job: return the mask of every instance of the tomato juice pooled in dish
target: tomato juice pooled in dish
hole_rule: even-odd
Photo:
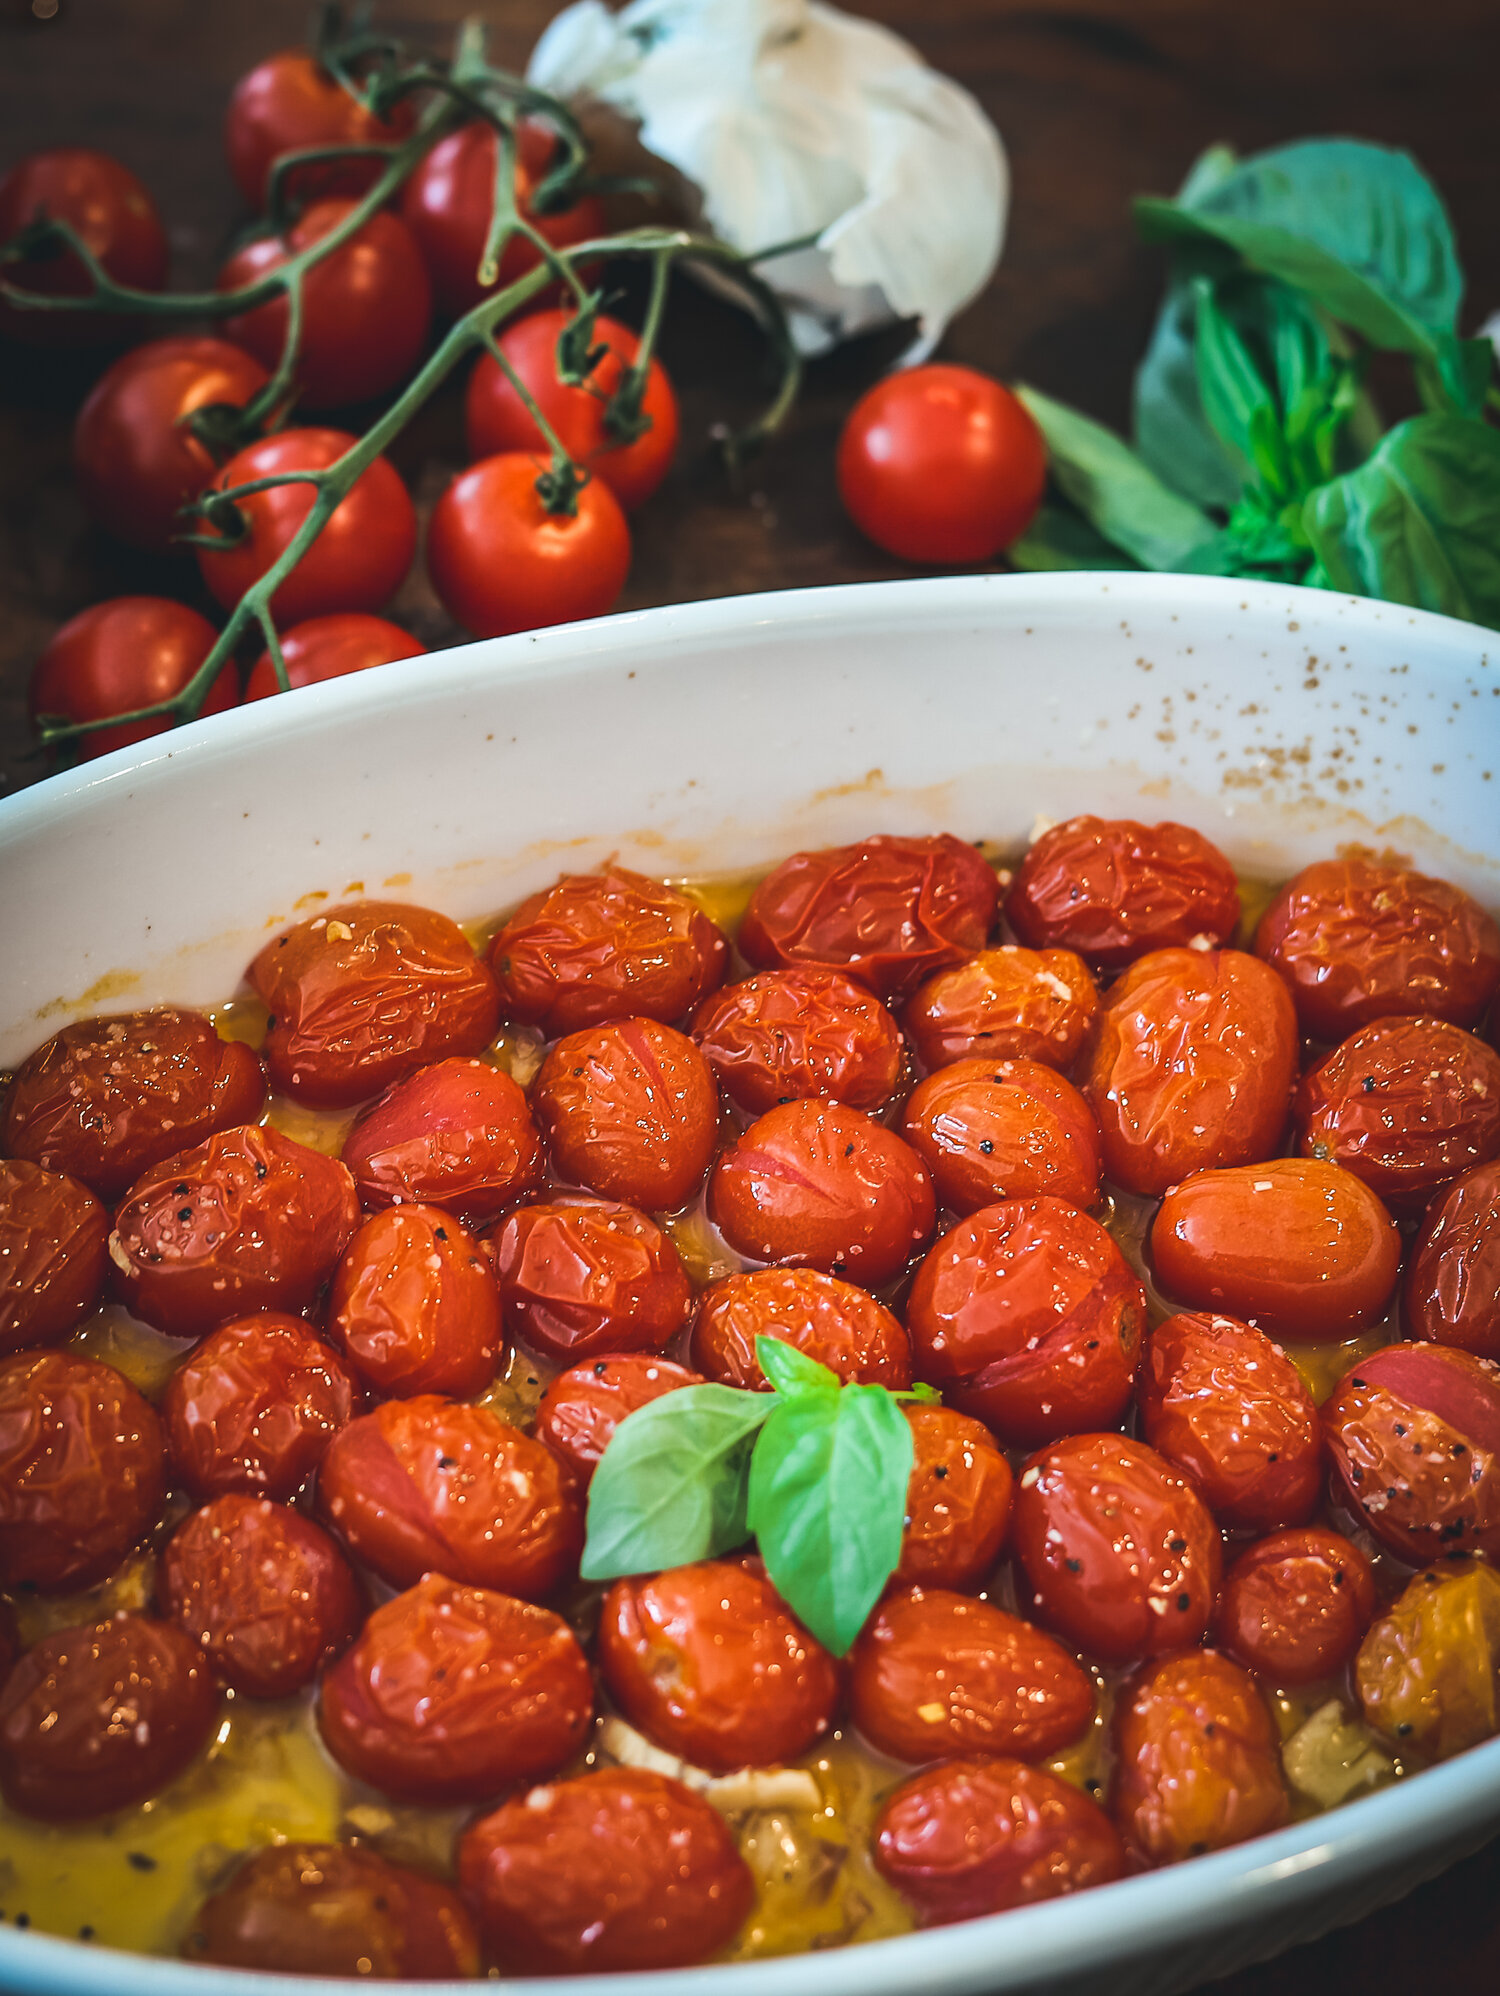
[[[562,879],[469,932],[438,909],[353,901],[272,936],[217,1014],[163,1007],[74,1023],[31,1052],[0,1097],[0,1848],[6,1916],[63,1936],[262,1971],[455,1978],[765,1958],[1006,1910],[1241,1841],[1403,1777],[1500,1730],[1499,1090],[1495,924],[1462,890],[1383,862],[1332,859],[1242,897],[1227,859],[1196,829],[1079,817],[1049,828],[1007,870],[958,837],[884,836],[790,856],[756,881],[662,882],[616,864]],[[838,1654],[776,1588],[776,1503],[755,1482],[799,1393],[802,1407],[885,1409],[863,1464],[898,1530]],[[604,1584],[579,1579],[581,1556],[624,1506],[681,1506],[683,1485],[651,1483],[702,1407],[740,1424],[759,1536]],[[832,1577],[867,1520],[834,1510],[823,1566]]]

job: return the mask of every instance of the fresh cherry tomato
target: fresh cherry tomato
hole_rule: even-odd
[[[395,389],[412,372],[425,346],[432,313],[431,288],[424,260],[409,229],[396,215],[381,209],[307,272],[303,278],[300,338],[295,374],[299,406],[313,412],[363,402]],[[217,289],[228,293],[255,284],[333,231],[358,205],[350,199],[322,199],[307,207],[286,234],[258,237],[234,253],[218,272]],[[289,307],[284,294],[222,321],[225,335],[270,369],[280,364],[287,332]]]
[[[602,616],[613,607],[625,583],[631,560],[631,534],[618,501],[603,480],[595,478],[581,488],[572,512],[549,512],[536,483],[546,469],[546,458],[513,452],[487,457],[457,476],[438,501],[428,531],[427,558],[431,582],[448,612],[475,637],[493,637]]]
[[[608,1021],[563,1038],[551,1049],[534,1082],[531,1099],[539,1125],[549,1140],[554,1168],[564,1178],[609,1198],[657,1212],[682,1208],[697,1193],[713,1155],[718,1132],[719,1098],[709,1067],[691,1040],[654,1020],[645,1017]]]
[[[1255,1162],[1278,1153],[1286,1129],[1297,1068],[1298,1038],[1295,1012],[1279,979],[1260,960],[1237,950],[1165,949],[1137,958],[1108,992],[1086,1060],[1082,1087],[1099,1121],[1105,1176],[1128,1192],[1155,1197],[1197,1170]]]
[[[692,1332],[692,1360],[707,1377],[738,1389],[771,1390],[756,1354],[756,1338],[764,1334],[791,1346],[833,1371],[840,1379],[905,1391],[912,1379],[910,1339],[897,1317],[864,1289],[820,1271],[800,1268],[767,1268],[727,1275],[701,1293]]]
[[[111,1367],[65,1352],[24,1353],[0,1361],[0,1587],[65,1594],[104,1580],[157,1520],[165,1490],[164,1452],[158,1416],[131,1384]]]
[[[937,362],[889,374],[863,395],[846,420],[838,445],[836,464],[839,495],[855,526],[879,547],[903,559],[923,563],[964,564],[986,561],[1020,537],[1036,514],[1045,487],[1047,456],[1042,436],[1027,409],[1010,391],[986,375],[962,366]]]
[[[685,1321],[692,1301],[688,1277],[670,1240],[649,1218],[627,1205],[592,1201],[524,1206],[513,1212],[491,1239],[507,1328],[537,1350],[567,1364],[614,1351],[662,1351]]]
[[[362,1381],[381,1396],[402,1397],[437,1393],[466,1399],[490,1385],[504,1341],[493,1268],[457,1217],[437,1205],[405,1204],[381,1211],[361,1224],[335,1271],[328,1296],[328,1331]]]
[[[351,612],[310,619],[281,635],[281,645],[290,691],[402,659],[426,655],[427,648],[400,627],[384,619],[363,613]],[[263,652],[248,675],[244,697],[246,703],[274,696],[280,692],[269,650]]]
[[[476,1800],[556,1772],[579,1750],[592,1724],[594,1697],[592,1674],[576,1636],[559,1616],[526,1602],[428,1573],[418,1584],[374,1610],[353,1648],[324,1677],[319,1697],[318,1726],[331,1753],[345,1770],[399,1800],[434,1805]]]
[[[1034,949],[1063,946],[1097,965],[1116,970],[1149,951],[1190,946],[1220,947],[1233,934],[1240,917],[1240,899],[1234,871],[1222,853],[1197,831],[1169,820],[1150,827],[1132,820],[1104,820],[1085,814],[1049,828],[1033,843],[1016,872],[1004,911],[1020,942]]]
[[[1146,1321],[1145,1291],[1109,1234],[1097,1221],[1056,1198],[1044,1197],[983,1207],[946,1234],[920,1264],[906,1312],[919,1375],[940,1386],[951,1402],[984,1421],[1003,1440],[1027,1447],[1119,1419],[1129,1401]]]
[[[1013,1480],[1008,1462],[982,1424],[945,1406],[909,1405],[903,1410],[913,1435],[914,1461],[909,1483],[900,1562],[892,1581],[962,1591],[981,1585],[995,1564],[1008,1525]]]
[[[3,1146],[8,1153],[78,1178],[106,1201],[117,1201],[144,1169],[223,1130],[255,1119],[265,1098],[265,1080],[258,1057],[245,1044],[221,1041],[208,1017],[169,1006],[145,1011],[83,1020],[67,1026],[31,1054],[17,1070],[6,1105]]]
[[[1405,1748],[1442,1759],[1493,1737],[1497,1726],[1496,1685],[1500,1670],[1500,1576],[1484,1561],[1459,1559],[1455,1563],[1416,1574],[1394,1605],[1373,1624],[1359,1650],[1353,1670],[1354,1684],[1366,1722]]]
[[[739,933],[739,947],[753,965],[765,969],[818,965],[844,971],[892,1003],[900,1001],[932,972],[959,963],[983,947],[996,915],[1000,889],[994,872],[974,848],[947,834],[935,837],[875,837],[850,846],[796,853],[771,872],[754,890]]]
[[[416,515],[406,487],[386,458],[377,456],[366,468],[270,600],[277,625],[292,626],[333,612],[377,611],[405,578],[417,546]],[[293,479],[234,502],[245,529],[236,540],[201,522],[199,528],[222,544],[197,548],[198,571],[218,603],[229,609],[281,558],[316,503],[313,485]],[[212,485],[221,491],[267,478],[328,469],[357,443],[350,433],[326,427],[281,430],[241,450],[222,468]]]
[[[385,1403],[339,1430],[326,1451],[318,1478],[318,1508],[355,1556],[395,1587],[410,1587],[428,1571],[444,1572],[457,1582],[532,1599],[549,1595],[574,1570],[583,1539],[583,1515],[571,1477],[544,1445],[517,1431],[484,1407],[423,1396]]]
[[[920,1926],[933,1926],[998,1912],[1111,1882],[1124,1870],[1124,1854],[1118,1832],[1099,1806],[1068,1781],[1008,1757],[971,1757],[946,1761],[905,1781],[882,1801],[873,1826],[872,1855],[876,1870],[911,1903]]]
[[[1471,897],[1449,883],[1399,868],[1351,858],[1318,862],[1302,871],[1282,889],[1258,924],[1254,948],[1288,982],[1303,1030],[1318,1038],[1337,1042],[1360,1027],[1387,1016],[1425,1014],[1465,1027],[1475,1025],[1500,983],[1500,927]]]
[[[1409,1263],[1403,1294],[1403,1317],[1408,1336],[1463,1348],[1482,1358],[1500,1359],[1500,1165],[1499,1161],[1468,1171],[1439,1194],[1429,1207]]]
[[[694,1014],[691,1035],[728,1094],[741,1107],[755,1116],[791,1099],[826,1097],[866,1111],[878,1111],[896,1090],[902,1075],[902,1040],[892,1016],[865,986],[840,971],[809,965],[758,974],[707,997]]]
[[[676,398],[664,369],[654,356],[649,363],[640,407],[650,426],[631,442],[624,442],[609,428],[608,406],[628,368],[635,363],[639,347],[637,335],[618,321],[603,315],[595,318],[590,348],[600,356],[583,386],[564,385],[558,378],[557,340],[574,316],[568,310],[554,309],[528,313],[501,332],[496,342],[571,457],[608,485],[623,508],[632,510],[649,498],[666,476],[676,452],[679,426]],[[471,461],[504,452],[546,453],[550,447],[520,395],[492,355],[483,352],[469,379],[465,407],[466,448]]]
[[[496,1217],[513,1198],[532,1189],[540,1176],[543,1153],[524,1092],[508,1074],[474,1058],[454,1058],[433,1063],[394,1085],[360,1114],[344,1143],[342,1158],[352,1173],[363,1205],[372,1211],[412,1201],[446,1206],[469,1225],[481,1225]]]
[[[650,1576],[616,1580],[604,1598],[598,1630],[598,1659],[603,1682],[626,1718],[659,1746],[699,1767],[721,1773],[752,1765],[779,1765],[806,1751],[830,1729],[840,1701],[840,1675],[832,1657],[800,1624],[756,1564],[711,1559]]]
[[[616,1017],[647,1016],[667,1023],[680,1018],[723,979],[729,949],[722,934],[695,903],[663,884],[613,864],[598,875],[571,875],[524,901],[496,935],[488,953],[507,1019],[538,1027],[551,1039]]]
[[[258,1309],[298,1312],[312,1303],[352,1236],[360,1214],[351,1178],[343,1166],[268,1127],[248,1125],[222,1132],[155,1165],[133,1185],[117,1213],[110,1249],[124,1298],[134,1314],[171,1336],[198,1337],[225,1321]]]
[[[1352,1660],[1374,1615],[1376,1600],[1371,1563],[1352,1541],[1324,1527],[1276,1531],[1241,1554],[1226,1574],[1215,1611],[1212,1634],[1219,1647],[1274,1686],[1281,1687],[1332,1677]]]
[[[1171,1317],[1148,1336],[1136,1396],[1142,1435],[1163,1457],[1193,1478],[1202,1497],[1222,1527],[1258,1531],[1304,1522],[1315,1509],[1322,1481],[1322,1443],[1316,1406],[1299,1372],[1283,1351],[1259,1330],[1225,1315],[1184,1313]]]
[[[246,202],[258,210],[265,204],[271,166],[284,153],[324,147],[395,144],[413,128],[416,113],[410,96],[396,104],[387,122],[377,121],[307,50],[291,49],[272,54],[238,80],[226,111],[224,138],[230,170]],[[286,192],[303,200],[333,194],[357,196],[372,186],[384,163],[377,157],[355,157],[301,166],[286,179]]]
[[[1273,1335],[1300,1340],[1331,1340],[1346,1337],[1382,1314],[1399,1273],[1400,1240],[1396,1225],[1378,1198],[1363,1182],[1337,1164],[1315,1160],[1279,1158],[1256,1164],[1198,1173],[1166,1194],[1152,1224],[1149,1244],[1159,1284],[1171,1297],[1195,1309],[1233,1312]]]
[[[0,1353],[8,1354],[34,1346],[60,1343],[99,1299],[108,1263],[109,1216],[91,1192],[74,1178],[44,1170],[19,1158],[0,1160]]]
[[[558,1375],[548,1384],[537,1411],[534,1434],[572,1470],[580,1488],[585,1490],[619,1423],[649,1402],[684,1387],[703,1383],[701,1375],[656,1356],[628,1353],[579,1363]]]
[[[202,1501],[237,1490],[282,1501],[292,1498],[315,1471],[333,1434],[364,1408],[364,1391],[343,1361],[302,1318],[268,1313],[237,1318],[209,1334],[168,1380],[161,1409],[174,1474]]]
[[[1090,1107],[1076,1089],[1051,1068],[1023,1057],[1003,1060],[965,1060],[941,1068],[915,1088],[900,1117],[899,1130],[929,1168],[939,1205],[965,1215],[998,1200],[1050,1195],[1083,1209],[1097,1198],[1100,1162],[1099,1131]]]
[[[249,967],[249,979],[272,1012],[265,1052],[273,1083],[283,1091],[320,1106],[345,1106],[376,1094],[445,1055],[472,1055],[484,1049],[498,1025],[499,1005],[493,980],[456,923],[435,911],[396,902],[374,900],[342,905],[290,927],[263,948]]]
[[[1041,1618],[1065,1639],[1112,1664],[1159,1655],[1198,1641],[1207,1627],[1221,1573],[1221,1537],[1194,1484],[1154,1449],[1119,1434],[1075,1435],[1030,1460],[1019,1478],[1012,1521],[1013,1548]]]
[[[967,962],[935,974],[921,985],[904,1008],[903,1023],[919,1058],[930,1071],[964,1059],[1027,1058],[1060,1070],[1069,1068],[1082,1050],[1099,1006],[1098,990],[1086,963],[1072,951],[1047,949],[1037,952],[1011,944],[979,952]]]
[[[29,698],[31,717],[51,715],[73,723],[103,719],[156,704],[181,692],[199,671],[218,634],[201,614],[169,599],[144,595],[111,598],[79,613],[56,632],[33,668]],[[84,761],[165,733],[173,723],[165,718],[94,730],[76,738],[71,751]],[[199,713],[203,715],[223,712],[239,703],[238,673],[231,661],[214,678]]]
[[[167,237],[151,195],[135,174],[108,154],[82,147],[60,147],[25,156],[0,179],[0,243],[5,243],[42,218],[68,223],[115,283],[157,292],[165,283],[169,257]],[[76,347],[117,341],[131,326],[117,315],[28,309],[0,302],[0,332],[33,346]],[[85,296],[93,289],[86,267],[72,250],[14,261],[5,267],[4,282],[15,289],[53,296]]]
[[[751,1909],[755,1886],[726,1821],[708,1802],[676,1780],[640,1768],[607,1768],[530,1791],[470,1825],[458,1842],[458,1877],[492,1955],[505,1974],[656,1971],[702,1960],[730,1942]]]
[[[1042,1758],[1075,1741],[1094,1716],[1095,1690],[1086,1671],[1051,1637],[990,1603],[943,1589],[915,1587],[889,1596],[876,1609],[852,1650],[851,1714],[860,1731],[879,1751],[915,1763],[979,1752]]]

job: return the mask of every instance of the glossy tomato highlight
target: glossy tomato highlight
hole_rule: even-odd
[[[125,595],[89,607],[63,625],[52,637],[33,669],[28,700],[33,721],[47,714],[72,723],[102,720],[148,707],[180,694],[200,670],[218,635],[201,614],[166,598]],[[84,761],[165,733],[173,725],[170,716],[92,730],[76,739],[73,751]],[[231,660],[216,675],[200,708],[200,715],[223,712],[239,703],[238,674]]]

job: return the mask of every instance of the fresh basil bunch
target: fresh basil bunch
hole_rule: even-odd
[[[836,1656],[848,1651],[899,1562],[914,1453],[911,1429],[899,1403],[939,1399],[929,1386],[898,1394],[877,1385],[841,1384],[834,1372],[778,1339],[760,1336],[756,1355],[774,1391],[768,1394],[709,1383],[680,1389],[647,1404],[620,1422],[598,1465],[590,1487],[583,1578],[597,1581],[668,1568],[735,1551],[754,1536],[771,1582],[808,1629]]]
[[[1448,217],[1437,193],[1408,155],[1357,141],[1315,139],[1242,160],[1221,146],[1201,157],[1175,200],[1143,198],[1135,207],[1143,236],[1172,250],[1172,283],[1135,383],[1133,447],[1093,420],[1027,387],[1018,391],[1045,434],[1060,502],[1046,506],[1010,556],[1022,568],[1136,568],[1257,577],[1383,598],[1500,627],[1500,434],[1484,417],[1499,402],[1491,343],[1457,334],[1463,279]],[[1384,432],[1361,380],[1371,350],[1409,355],[1424,412]]]

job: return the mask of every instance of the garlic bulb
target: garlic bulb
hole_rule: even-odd
[[[971,95],[931,69],[895,34],[815,0],[635,0],[613,15],[597,0],[576,0],[547,27],[530,60],[528,79],[560,98],[593,97],[639,123],[641,144],[697,185],[708,226],[747,255],[809,237],[815,244],[767,259],[756,267],[785,301],[799,348],[809,355],[895,317],[918,321],[920,352],[931,351],[950,318],[980,291],[999,260],[1008,203],[1008,172],[1000,137]]]

